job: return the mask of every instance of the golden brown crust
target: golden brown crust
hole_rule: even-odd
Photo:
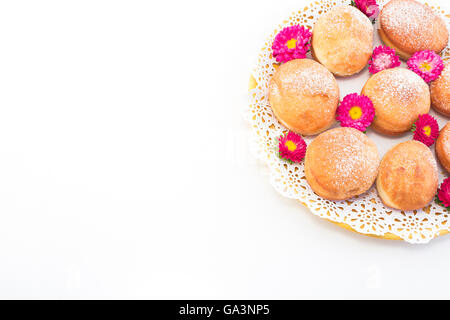
[[[437,165],[432,153],[429,148],[422,143],[414,140],[410,140],[396,145],[385,154],[380,164],[379,171],[376,184],[379,195],[384,204],[390,207],[401,210],[415,210],[423,208],[433,199],[438,187],[438,178]]]
[[[381,31],[379,31],[381,39],[388,45],[394,48],[401,57],[406,60],[413,54],[418,51],[427,50],[432,50],[439,54],[447,45],[449,34],[443,19],[435,14],[428,6],[414,0],[392,0],[384,6],[380,14],[380,25]]]
[[[450,123],[448,122],[445,126],[440,132],[439,136],[436,142],[436,148],[435,146],[437,156],[441,164],[447,172],[448,173],[450,173]]]
[[[431,101],[433,109],[442,114],[446,116],[450,116],[450,61],[446,61],[444,65],[445,65],[444,69],[441,74],[439,78],[432,82],[430,86],[431,97]]]
[[[316,194],[328,200],[344,200],[366,192],[372,185],[376,178],[379,160],[377,147],[366,135],[355,129],[342,127],[329,130],[321,134],[310,143],[307,149],[305,160],[305,173],[307,181]]]
[[[329,128],[335,121],[335,114],[337,106],[339,102],[339,88],[335,78],[328,70],[318,63],[310,59],[296,59],[283,64],[277,69],[270,82],[269,87],[269,102],[274,113],[278,120],[286,127],[294,132],[306,135],[311,135],[319,133]]]
[[[394,49],[396,54],[402,59],[406,61],[407,60],[411,57],[411,54],[404,51],[400,48],[395,45],[386,35],[383,31],[382,29],[378,29],[378,33],[380,37],[380,38],[384,44]]]
[[[372,53],[373,41],[373,27],[369,19],[357,9],[351,6],[341,6],[332,9],[320,16],[314,26],[312,40],[312,48],[313,56],[330,71],[339,76],[349,76],[359,72],[366,66]]]
[[[430,95],[428,85],[416,73],[404,68],[394,68],[381,71],[371,76],[366,83],[362,90],[362,94],[369,97],[372,101],[375,109],[375,118],[371,126],[375,131],[389,135],[397,135],[410,130],[413,124],[417,119],[420,114],[428,113],[430,108]]]

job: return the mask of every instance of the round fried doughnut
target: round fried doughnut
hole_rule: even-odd
[[[275,116],[283,125],[292,131],[305,135],[313,135],[321,132],[329,128],[335,121],[335,115],[339,99],[339,88],[336,80],[332,74],[324,67],[315,61],[310,59],[295,59],[283,64],[277,69],[270,82],[269,87],[269,102]]]
[[[438,176],[437,165],[432,153],[428,147],[419,141],[411,140],[396,145],[385,154],[380,164],[378,177],[376,182],[378,193],[384,204],[390,207],[401,210],[414,210],[424,208],[434,197],[438,187]]]
[[[431,50],[439,53],[447,46],[449,34],[443,19],[437,15],[427,6],[415,0],[392,0],[384,6],[380,14],[380,26],[379,33],[380,37],[385,44],[395,49],[397,54],[403,59],[407,61],[416,51]]]
[[[367,191],[372,185],[376,179],[379,160],[378,151],[376,145],[363,133],[353,128],[341,127],[326,131],[315,138],[308,146],[305,159],[305,173],[307,181],[316,194],[328,200],[344,200],[361,194]]]
[[[320,16],[314,25],[312,39],[312,52],[315,59],[325,66],[329,70],[336,75],[341,76],[349,76],[359,72],[366,66],[371,56],[373,48],[373,26],[369,19],[359,10],[351,6],[340,6],[334,8]]]
[[[362,94],[368,97],[372,100],[375,110],[375,118],[371,126],[375,130],[381,133],[389,135],[397,135],[409,131],[419,115],[428,113],[430,108],[430,97],[429,88],[422,78],[410,70],[403,68],[394,68],[381,71],[371,76],[366,83],[362,90]]]

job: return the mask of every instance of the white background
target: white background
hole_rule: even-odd
[[[0,1],[0,298],[213,298],[288,299],[311,298],[449,298],[450,237],[441,237],[426,245],[415,245],[366,237],[339,228],[310,214],[296,202],[282,197],[270,186],[266,169],[250,155],[247,142],[250,130],[240,115],[247,102],[248,76],[262,42],[278,23],[305,5],[305,1],[234,0],[152,1]]]

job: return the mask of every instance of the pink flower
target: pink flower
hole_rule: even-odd
[[[373,23],[378,16],[380,11],[380,10],[378,5],[375,0],[352,0],[351,6],[352,5],[356,7],[363,13],[364,13]]]
[[[369,61],[369,72],[374,74],[383,70],[400,66],[401,64],[399,57],[395,54],[395,50],[387,46],[379,46],[374,49],[371,59]]]
[[[433,145],[439,134],[439,126],[437,122],[431,115],[427,114],[421,114],[418,119],[413,126],[412,131],[414,134],[413,139],[421,142],[428,146]]]
[[[288,132],[286,135],[282,135],[278,138],[279,144],[279,154],[280,158],[286,159],[286,160],[294,162],[301,162],[306,154],[306,148],[307,146],[305,142],[302,137],[292,132]]]
[[[415,52],[407,62],[408,68],[423,78],[425,82],[430,82],[438,78],[442,71],[444,67],[443,61],[440,56],[433,51],[429,50]]]
[[[300,59],[305,58],[308,51],[309,51],[310,45],[311,32],[307,28],[297,25],[287,27],[280,31],[276,36],[272,45],[273,55],[276,58],[277,62],[287,62],[294,59]]]
[[[449,177],[445,179],[441,185],[438,191],[437,198],[437,202],[445,207],[449,210],[450,204],[450,179]]]
[[[352,127],[363,132],[365,132],[367,128],[371,124],[373,120],[375,115],[375,110],[372,101],[366,96],[353,93],[344,97],[337,109],[337,114],[336,119],[340,122],[342,127]]]

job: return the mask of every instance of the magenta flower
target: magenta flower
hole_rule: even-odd
[[[279,154],[280,158],[286,159],[286,160],[294,162],[301,162],[305,156],[306,152],[306,148],[307,146],[305,142],[302,137],[292,132],[288,132],[286,135],[282,135],[278,138],[279,144]]]
[[[443,62],[440,56],[433,51],[429,50],[415,52],[407,62],[408,68],[423,78],[426,83],[430,82],[438,78],[443,70],[444,66]]]
[[[393,68],[400,66],[401,64],[399,56],[396,55],[395,50],[387,46],[379,46],[374,49],[371,59],[369,61],[369,72],[374,74],[386,69]]]
[[[380,10],[378,5],[375,0],[352,0],[351,6],[352,5],[356,7],[363,13],[364,13],[373,23],[378,16],[380,11]]]
[[[375,115],[375,110],[372,101],[366,96],[353,93],[344,97],[342,101],[339,105],[337,109],[337,114],[336,119],[340,122],[342,127],[351,127],[361,131],[365,132],[367,128],[371,124],[373,120]]]
[[[439,188],[436,200],[438,200],[436,202],[445,207],[450,211],[450,179],[448,176],[442,183]]]
[[[276,36],[272,45],[273,55],[277,61],[281,63],[289,61],[295,59],[300,59],[305,58],[308,51],[310,47],[311,32],[307,28],[297,25],[287,27],[280,31]]]
[[[439,135],[439,126],[435,118],[428,114],[421,114],[418,119],[413,126],[412,131],[414,134],[413,139],[421,142],[428,146],[432,146]]]

